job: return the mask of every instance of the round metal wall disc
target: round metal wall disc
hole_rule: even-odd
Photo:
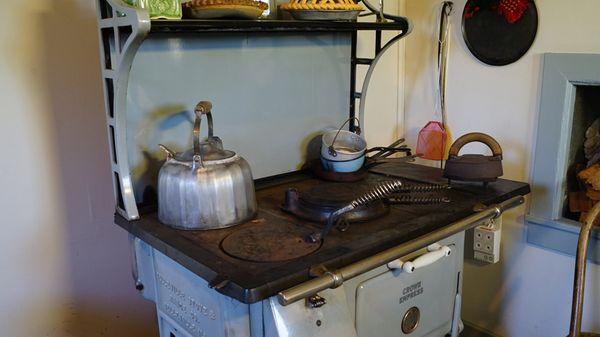
[[[534,1],[530,0],[525,11],[512,17],[502,14],[499,10],[500,0],[468,0],[463,11],[462,22],[462,31],[467,47],[476,58],[489,65],[502,66],[515,62],[525,55],[535,40],[538,27],[538,13]],[[516,0],[508,2],[516,2]]]
[[[221,248],[229,255],[236,258],[248,261],[257,262],[281,262],[296,259],[314,252],[320,248],[321,243],[309,243],[306,239],[314,230],[289,223],[284,224],[278,223],[276,224],[265,222],[242,228],[235,231],[224,238],[221,244]]]

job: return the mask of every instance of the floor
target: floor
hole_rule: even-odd
[[[460,337],[502,337],[483,330],[470,324],[464,321],[465,325],[463,332],[460,335]]]

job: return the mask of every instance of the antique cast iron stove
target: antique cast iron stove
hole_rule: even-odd
[[[460,328],[460,308],[464,231],[498,216],[506,209],[516,206],[529,191],[529,185],[500,179],[488,185],[458,185],[449,190],[440,170],[412,164],[385,164],[368,174],[364,181],[347,183],[324,182],[304,172],[256,181],[259,215],[253,220],[235,227],[209,231],[180,231],[160,224],[152,211],[143,214],[139,221],[128,221],[117,214],[115,221],[134,236],[135,276],[137,287],[145,297],[156,303],[161,337],[245,336],[249,337],[320,336],[432,336],[457,335]],[[347,219],[316,243],[306,238],[323,230],[330,214],[383,182],[400,179],[403,186],[385,200],[376,200],[348,214]],[[473,207],[482,203],[493,206],[477,213]]]
[[[354,117],[364,118],[369,80],[383,54],[412,30],[408,19],[387,14],[362,0],[368,9],[379,16],[378,22],[347,22],[276,20],[149,20],[147,11],[126,5],[122,0],[99,0],[98,20],[104,92],[116,207],[115,222],[131,234],[136,287],[146,299],[155,301],[161,337],[347,337],[430,336],[457,335],[460,324],[460,300],[464,231],[499,216],[503,211],[521,203],[529,185],[500,179],[486,186],[459,185],[455,188],[417,193],[400,189],[407,185],[446,184],[439,170],[411,164],[385,164],[351,177],[357,180],[341,185],[320,186],[326,183],[303,171],[275,177],[298,167],[305,156],[303,145],[308,135],[316,134],[343,118],[351,118],[350,132],[356,129]],[[191,231],[176,230],[160,223],[156,211],[156,160],[151,153],[161,141],[187,149],[181,130],[185,116],[181,108],[200,93],[214,96],[216,105],[231,103],[222,118],[228,143],[250,161],[254,177],[269,177],[255,182],[258,211],[256,217],[245,223],[219,230]],[[375,32],[375,58],[357,57],[358,30]],[[385,180],[402,182],[392,184],[395,192],[381,202],[365,196]],[[357,82],[358,66],[367,66],[361,91]],[[351,204],[352,210],[334,219],[331,215]],[[384,30],[397,32],[391,39],[385,38]],[[475,212],[474,206],[483,203],[489,207]],[[224,80],[211,81],[213,70]],[[258,79],[257,86],[242,79]],[[260,67],[268,57],[269,67]],[[349,116],[339,113],[348,108]]]

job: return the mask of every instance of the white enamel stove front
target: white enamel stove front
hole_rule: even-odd
[[[460,299],[464,233],[459,233],[431,247],[430,251],[422,250],[408,256],[401,261],[395,261],[345,282],[341,287],[324,291],[318,294],[328,302],[319,308],[311,308],[304,302],[300,301],[284,307],[279,304],[275,298],[268,299],[277,333],[264,335],[281,337],[286,336],[324,336],[390,337],[394,336],[437,337],[452,333],[453,324],[456,335],[460,321]]]
[[[134,239],[138,283],[144,284],[143,295],[156,303],[161,337],[375,337],[409,336],[420,337],[437,337],[457,334],[460,321],[460,300],[464,231],[439,242],[437,246],[432,246],[409,255],[402,259],[380,267],[347,281],[340,287],[319,292],[319,296],[311,301],[299,301],[283,307],[275,296],[254,304],[245,304],[210,289],[205,281],[138,239]]]

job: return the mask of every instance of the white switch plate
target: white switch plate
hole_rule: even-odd
[[[474,229],[473,238],[474,259],[480,261],[487,263],[497,263],[500,258],[501,227],[502,222],[501,217],[491,221],[490,226],[486,225],[479,226]]]

